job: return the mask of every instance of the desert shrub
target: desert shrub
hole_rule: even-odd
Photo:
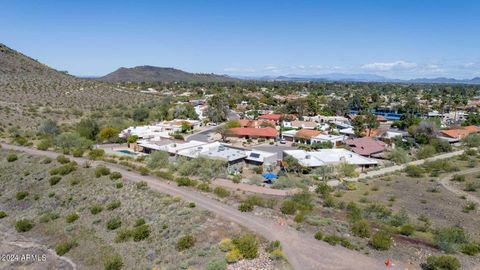
[[[75,157],[83,157],[85,151],[84,149],[80,149],[76,148],[72,150],[72,155]]]
[[[380,231],[375,234],[372,237],[370,241],[370,245],[375,249],[380,250],[388,250],[392,244],[392,239],[391,234],[385,231]]]
[[[256,174],[262,174],[263,172],[263,167],[261,166],[256,166],[252,168],[253,172]]]
[[[213,191],[215,195],[216,195],[221,198],[224,198],[229,196],[230,195],[230,191],[227,190],[221,187],[216,187]]]
[[[161,171],[157,171],[156,170],[155,175],[158,177],[168,180],[174,180],[175,177],[174,176],[171,172]]]
[[[221,251],[226,252],[231,251],[234,247],[234,243],[233,245],[232,239],[228,238],[224,238],[226,239],[222,239],[219,244],[219,247]]]
[[[50,175],[62,175],[64,176],[69,174],[77,169],[77,165],[76,162],[73,161],[58,167],[53,168],[49,171]]]
[[[29,194],[27,191],[19,191],[21,192],[17,192],[16,195],[16,199],[18,200],[22,200],[26,198]]]
[[[472,181],[470,181],[466,183],[465,188],[464,190],[469,192],[473,192],[477,190],[478,189],[480,185]]]
[[[56,245],[55,250],[57,255],[61,256],[67,253],[73,248],[77,245],[76,241],[72,240],[68,240],[60,243]]]
[[[102,165],[100,165],[96,167],[94,172],[95,176],[95,177],[99,178],[103,176],[109,175],[110,173],[110,169]]]
[[[141,175],[145,176],[149,174],[150,172],[151,171],[147,168],[145,167],[141,167],[137,170],[139,171]]]
[[[423,168],[419,166],[415,165],[408,165],[405,169],[406,174],[411,177],[422,177],[424,172]]]
[[[141,241],[149,237],[150,233],[150,229],[148,225],[144,224],[134,228],[132,231],[132,236],[134,241],[137,242]]]
[[[217,258],[210,261],[208,262],[205,267],[205,270],[225,270],[227,267],[227,263],[226,259],[222,258]]]
[[[43,215],[42,215],[39,220],[41,224],[42,223],[47,223],[51,221],[59,218],[59,214],[55,213],[47,213]]]
[[[93,149],[89,151],[88,155],[90,159],[94,160],[102,158],[105,155],[105,151],[102,149]]]
[[[144,190],[148,188],[148,183],[144,181],[141,181],[136,183],[136,188],[140,190]]]
[[[243,202],[239,205],[238,209],[239,211],[244,212],[249,212],[253,211],[254,207],[253,205],[247,202]]]
[[[206,192],[211,192],[211,189],[209,184],[204,182],[201,183],[196,187],[200,190]]]
[[[330,195],[323,197],[323,206],[326,207],[330,208],[331,207],[335,207],[336,203],[335,204],[335,199]]]
[[[322,231],[318,231],[314,234],[314,238],[318,240],[322,240],[323,238],[323,233]]]
[[[123,266],[123,262],[122,258],[118,255],[115,255],[106,259],[104,263],[104,269],[107,270],[120,270]]]
[[[283,214],[292,215],[297,211],[297,203],[294,201],[290,199],[285,199],[287,200],[284,200],[280,209]]]
[[[313,204],[312,202],[313,200],[310,192],[306,191],[302,191],[304,192],[296,193],[289,198],[297,204],[297,209],[304,211],[309,211],[313,209]]]
[[[70,212],[72,213],[67,214],[65,218],[66,222],[68,223],[72,223],[76,221],[79,217],[80,216],[76,213],[74,212]]]
[[[70,159],[67,157],[63,155],[61,155],[57,157],[57,162],[59,162],[61,164],[66,164],[70,162]]]
[[[468,238],[465,232],[462,228],[458,227],[449,227],[438,230],[434,236],[434,242],[438,248],[446,252],[453,252],[460,244],[464,244],[468,242]]]
[[[115,242],[118,243],[120,243],[128,241],[132,236],[132,230],[126,229],[120,229],[117,233],[115,238]]]
[[[356,171],[357,167],[357,166],[353,164],[343,163],[339,165],[337,169],[338,169],[339,174],[344,177],[355,177],[359,175],[360,174]]]
[[[94,205],[90,207],[90,210],[91,214],[95,215],[103,211],[103,206],[99,204],[94,204]]]
[[[400,233],[403,235],[409,236],[413,234],[415,231],[415,227],[413,225],[409,224],[407,224],[403,225],[400,229]]]
[[[121,218],[115,217],[110,219],[109,219],[106,224],[106,228],[109,230],[114,230],[120,227],[121,227],[122,223],[120,219]]]
[[[476,147],[480,146],[480,134],[476,133],[473,133],[469,134],[462,139],[463,144],[467,146],[468,147]]]
[[[353,202],[351,202],[347,204],[347,218],[349,222],[353,223],[362,219],[363,213],[362,209],[359,207]]]
[[[225,260],[226,258],[227,263],[233,263],[237,262],[243,258],[241,251],[237,248],[234,248],[225,255]]]
[[[461,252],[468,255],[473,256],[478,255],[476,254],[480,253],[480,244],[474,243],[468,243],[463,245],[462,245],[460,249]]]
[[[300,223],[304,221],[305,219],[305,218],[304,214],[300,213],[298,214],[294,217],[294,221],[298,223]]]
[[[278,249],[274,249],[276,250],[271,251],[269,257],[269,258],[273,260],[277,260],[281,259],[285,257],[285,255],[282,250]]]
[[[180,177],[176,179],[176,181],[178,186],[196,186],[198,182],[195,180],[191,179],[187,177]]]
[[[108,204],[107,203],[106,209],[109,210],[113,210],[121,206],[121,202],[118,200],[113,200],[113,201]]]
[[[429,256],[427,259],[426,267],[430,270],[455,270],[460,269],[461,265],[458,259],[455,257],[447,255],[443,255],[441,256]]]
[[[409,222],[409,220],[410,220],[407,212],[403,207],[399,212],[395,213],[391,218],[390,223],[391,225],[396,227],[401,226]]]
[[[143,225],[146,224],[145,220],[142,218],[140,218],[136,220],[135,223],[134,227],[138,227]]]
[[[364,238],[367,238],[371,236],[371,230],[369,222],[366,220],[359,220],[353,224],[351,230],[353,234],[353,235]]]
[[[418,150],[416,154],[418,159],[423,159],[428,158],[436,154],[437,151],[436,150],[434,146],[430,145],[425,145],[418,149]]]
[[[466,178],[465,175],[460,175],[456,174],[452,176],[451,181],[460,182],[465,182]]]
[[[391,210],[379,203],[372,203],[367,206],[363,212],[364,212],[364,216],[368,219],[387,220],[391,215]]]
[[[258,255],[258,242],[255,236],[251,235],[243,235],[245,236],[238,237],[233,239],[233,243],[238,250],[239,250],[243,257],[244,258],[249,259],[253,259],[257,257]]]
[[[315,192],[321,195],[322,197],[327,195],[331,193],[332,192],[332,188],[325,183],[320,183],[315,190]]]
[[[44,139],[40,141],[37,145],[37,149],[40,150],[44,151],[50,149],[48,148],[52,147],[52,140],[48,139]]]
[[[11,153],[7,155],[6,158],[7,162],[13,162],[17,160],[18,158],[16,154]]]
[[[176,244],[176,248],[178,251],[182,251],[190,248],[194,246],[196,241],[195,237],[191,235],[187,235],[183,236],[178,240]]]
[[[53,186],[59,183],[62,178],[63,177],[59,176],[55,175],[55,176],[50,177],[49,182],[51,186]]]
[[[400,147],[396,147],[396,148],[389,152],[388,155],[388,159],[392,161],[397,164],[401,164],[406,163],[410,161],[410,158],[406,150]]]
[[[20,219],[22,220],[18,220],[15,224],[15,228],[17,232],[26,232],[31,230],[34,226],[33,222],[27,219]]]
[[[151,169],[165,168],[169,163],[169,155],[167,152],[161,151],[156,151],[149,155],[147,166],[147,167]]]
[[[475,210],[477,207],[477,203],[473,202],[466,202],[468,203],[464,206],[463,211],[463,212],[468,213],[471,211]]]
[[[76,149],[88,149],[93,145],[92,141],[82,137],[77,133],[69,132],[65,132],[55,137],[54,144],[58,147],[65,150]]]
[[[5,211],[0,211],[0,219],[7,217],[7,215]]]
[[[122,174],[119,172],[112,172],[110,175],[110,179],[112,180],[116,180],[122,178]]]
[[[118,189],[123,188],[124,184],[121,182],[117,183],[116,182],[115,187]]]

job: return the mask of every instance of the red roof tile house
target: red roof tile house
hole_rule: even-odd
[[[276,126],[276,122],[273,120],[257,120],[243,119],[239,119],[240,127],[244,127],[244,128],[248,127],[253,128],[270,127],[274,127]]]
[[[320,131],[316,130],[304,129],[300,129],[294,136],[294,142],[302,143],[306,144],[310,144],[312,143],[312,139],[321,134],[322,134]]]
[[[229,137],[235,137],[249,139],[259,138],[270,139],[276,139],[278,135],[278,131],[274,128],[272,127],[258,128],[244,127],[241,127],[237,128],[232,128],[228,130],[227,135]]]
[[[455,129],[443,130],[440,132],[445,136],[454,139],[460,140],[464,138],[466,136],[472,133],[480,133],[480,128],[476,126],[472,125],[468,126],[467,126]]]
[[[360,155],[368,157],[375,156],[382,156],[383,152],[387,151],[386,150],[386,145],[383,141],[376,140],[370,137],[365,137],[361,138],[351,139],[345,141],[345,144],[349,146],[351,149],[351,151]]]

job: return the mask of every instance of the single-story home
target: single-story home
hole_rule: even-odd
[[[249,151],[245,151],[247,156],[245,159],[246,163],[252,164],[255,165],[275,165],[277,161],[277,155],[276,151],[275,153],[258,150],[252,149],[254,150]]]
[[[284,120],[283,125],[285,128],[304,129],[315,129],[319,124],[315,122],[309,121],[305,121],[295,120],[295,121],[288,122],[290,121],[285,121]]]
[[[294,158],[298,161],[301,166],[309,168],[314,168],[324,166],[333,166],[338,165],[342,163],[352,164],[361,167],[368,167],[379,163],[375,160],[368,158],[362,156],[342,148],[338,148],[336,149],[321,149],[313,152],[309,152],[302,150],[284,150],[284,156],[290,156]]]
[[[320,134],[318,135],[312,139],[312,143],[320,143],[331,142],[334,148],[339,145],[342,144],[346,137],[345,135],[338,135],[324,134]]]
[[[446,137],[449,138],[459,140],[463,139],[465,137],[470,134],[475,133],[480,133],[480,127],[475,126],[473,125],[469,125],[471,126],[466,126],[458,128],[445,130],[441,130],[441,134]]]
[[[281,138],[282,140],[289,141],[293,142],[294,140],[295,135],[297,132],[297,130],[289,130],[285,131],[282,131]]]
[[[230,128],[227,133],[227,137],[236,137],[250,139],[258,138],[271,139],[276,139],[278,135],[278,131],[274,128],[273,127],[257,128],[244,128],[240,127],[238,128]]]
[[[294,142],[306,144],[312,144],[312,142],[313,138],[323,133],[320,132],[322,131],[315,130],[305,129],[301,129],[295,134],[294,138]]]
[[[349,146],[354,153],[367,157],[375,156],[380,157],[381,157],[386,150],[386,144],[383,142],[379,140],[374,139],[370,137],[362,137],[364,138],[360,138],[350,139],[345,141],[345,144]]]

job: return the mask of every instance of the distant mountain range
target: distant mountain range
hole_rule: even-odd
[[[238,78],[246,80],[254,80],[277,81],[329,81],[352,82],[374,82],[397,83],[414,83],[437,84],[480,84],[480,77],[476,77],[472,79],[466,79],[462,80],[451,78],[442,77],[434,78],[421,78],[406,80],[389,78],[373,74],[355,74],[333,73],[328,74],[316,75],[297,75],[273,76],[235,76]]]
[[[97,79],[109,82],[186,82],[219,82],[234,81],[238,79],[222,75],[197,73],[190,73],[177,69],[165,67],[158,67],[145,65],[147,66],[139,66],[131,68],[126,68],[122,67],[115,71]]]

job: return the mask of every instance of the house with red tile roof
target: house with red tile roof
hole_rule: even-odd
[[[276,139],[278,135],[278,131],[274,128],[272,127],[258,128],[244,127],[241,127],[237,128],[232,128],[228,130],[227,135],[229,137],[235,137],[249,139],[261,138],[268,139]]]
[[[294,136],[294,142],[307,144],[311,144],[312,143],[312,139],[321,134],[323,133],[317,130],[304,129],[300,129]]]
[[[471,126],[467,126],[453,129],[443,130],[441,130],[442,135],[446,136],[446,137],[458,140],[460,140],[467,136],[468,135],[474,133],[480,133],[480,127],[475,126],[473,125],[469,125]]]
[[[370,157],[375,156],[380,157],[386,150],[386,145],[384,142],[374,139],[370,137],[365,137],[361,138],[351,139],[345,141],[345,144],[349,146],[352,152],[353,152],[366,157]]]
[[[274,127],[276,126],[276,122],[273,120],[263,120],[265,119],[260,120],[242,119],[239,120],[240,126],[245,128],[248,127],[252,128],[269,127]]]
[[[282,119],[282,115],[280,114],[266,114],[258,116],[258,119],[271,120],[278,122]]]

